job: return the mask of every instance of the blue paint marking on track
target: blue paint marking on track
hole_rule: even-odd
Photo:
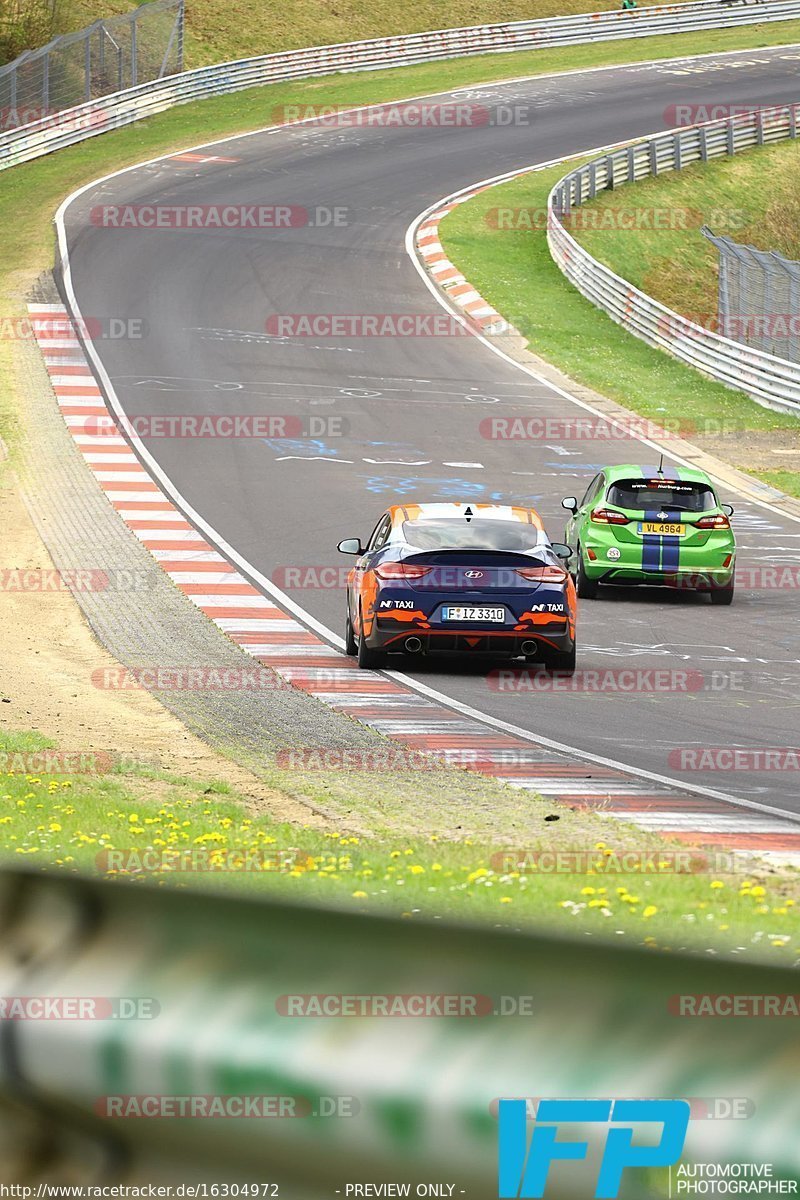
[[[466,498],[473,499],[483,498],[486,489],[485,485],[470,481],[447,478],[432,478],[416,476],[368,475],[359,474],[359,478],[366,480],[366,490],[375,494],[395,494],[406,495],[413,492],[424,494],[425,498],[458,499]]]
[[[270,448],[277,455],[290,455],[309,458],[322,456],[332,458],[338,457],[338,451],[326,445],[324,441],[313,439],[285,439],[279,438],[269,439],[265,438],[261,441]]]

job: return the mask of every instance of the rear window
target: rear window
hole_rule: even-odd
[[[406,542],[417,550],[430,551],[457,549],[510,551],[524,553],[548,544],[546,536],[537,526],[514,521],[472,519],[469,523],[462,519],[450,519],[445,518],[413,521],[403,523],[403,532]]]
[[[617,481],[608,488],[607,502],[622,508],[643,511],[664,508],[690,512],[704,512],[718,507],[716,498],[711,488],[701,483],[670,480],[657,480],[634,479]]]

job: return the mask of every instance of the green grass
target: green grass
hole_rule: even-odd
[[[747,431],[773,435],[778,445],[799,428],[795,417],[762,408],[743,393],[723,387],[627,333],[577,292],[552,261],[543,229],[503,229],[494,209],[524,209],[544,214],[550,189],[565,172],[563,166],[527,175],[484,192],[448,215],[440,225],[442,243],[451,259],[477,289],[527,340],[529,348],[576,380],[654,422],[676,421],[689,440],[705,441],[692,433],[724,428],[736,430],[736,436],[708,441],[710,450],[735,462]],[[602,242],[606,258],[617,272],[641,285],[649,267],[642,247],[638,256],[634,245],[640,235],[620,232],[612,236],[620,257],[611,252],[604,233],[594,231],[589,248],[596,254]],[[629,207],[652,202],[652,195],[642,196],[648,185],[636,185],[604,198],[604,202]],[[800,475],[788,470],[754,474],[789,492],[798,495]],[[654,238],[660,258],[664,247]]]
[[[535,172],[486,191],[449,214],[440,225],[442,242],[449,256],[481,294],[523,334],[532,349],[570,374],[573,378],[656,421],[676,416],[676,400],[680,416],[698,421],[746,421],[755,429],[790,428],[791,418],[762,408],[741,393],[727,389],[634,338],[598,310],[574,289],[551,260],[544,230],[519,232],[495,228],[494,208],[530,208],[543,213],[553,184],[566,173],[564,165],[541,172]]]
[[[0,777],[0,865],[21,865],[196,888],[220,886],[327,905],[344,905],[406,917],[454,917],[514,928],[529,926],[615,937],[665,949],[714,948],[745,955],[793,961],[800,950],[800,875],[756,870],[749,875],[608,872],[619,846],[611,833],[591,846],[597,867],[584,874],[547,874],[514,856],[499,862],[496,846],[469,838],[459,843],[431,837],[358,838],[346,830],[323,833],[250,814],[223,782],[217,786],[177,777],[163,777],[143,770],[132,776],[38,776],[17,772]],[[0,739],[6,747],[38,741],[35,737],[14,735]],[[203,870],[169,869],[178,854]],[[548,849],[548,839],[530,837],[525,850]],[[655,862],[661,862],[665,843],[653,841]]]
[[[716,250],[700,232],[701,225],[709,225],[714,232],[763,250],[774,250],[791,259],[800,259],[800,144],[791,141],[772,146],[753,149],[732,158],[693,165],[680,172],[667,173],[614,192],[603,192],[585,210],[602,222],[611,223],[618,208],[658,212],[677,228],[623,230],[606,228],[577,231],[578,240],[596,257],[667,305],[681,312],[713,315],[717,312],[718,258]]]
[[[758,471],[753,473],[764,482],[792,496],[800,498],[800,472],[796,472],[784,470],[775,470],[773,471]]]
[[[390,0],[334,0],[292,0],[291,6],[276,0],[262,0],[257,6],[241,0],[191,0],[187,6],[186,57],[189,67],[279,50],[485,23],[532,19],[606,9],[595,0],[502,0],[488,11],[479,0],[415,0],[400,6]],[[132,0],[72,0],[59,11],[61,28],[75,30],[114,13],[128,12]],[[658,0],[638,0],[642,7]]]

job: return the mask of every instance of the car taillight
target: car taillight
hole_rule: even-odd
[[[603,508],[599,508],[592,511],[591,516],[592,521],[598,523],[618,525],[628,524],[630,520],[621,513]]]
[[[375,574],[382,580],[410,580],[422,578],[433,570],[432,566],[413,565],[397,562],[385,562],[375,568]]]
[[[516,573],[528,581],[561,583],[566,579],[567,573],[564,569],[556,566],[541,566],[543,567],[520,568],[515,569]]]
[[[722,514],[718,514],[713,516],[703,517],[696,524],[696,528],[703,529],[730,529],[730,523],[727,515]]]

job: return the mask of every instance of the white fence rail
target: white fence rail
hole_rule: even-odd
[[[733,341],[667,308],[594,258],[564,227],[570,213],[603,190],[669,171],[680,170],[694,162],[729,156],[749,148],[797,137],[800,126],[800,104],[757,110],[732,118],[666,134],[657,135],[576,168],[557,183],[550,195],[548,203],[548,239],[551,255],[564,274],[584,296],[632,334],[665,351],[721,383],[743,391],[763,405],[800,415],[800,365]]]
[[[505,52],[756,24],[800,18],[800,0],[770,0],[766,3],[740,6],[723,5],[717,0],[702,0],[694,3],[648,7],[629,12],[614,11],[438,31],[278,53],[194,70],[142,85],[61,112],[0,136],[0,169],[7,168],[193,100],[236,92],[253,86],[338,73],[383,69],[476,54]]]

